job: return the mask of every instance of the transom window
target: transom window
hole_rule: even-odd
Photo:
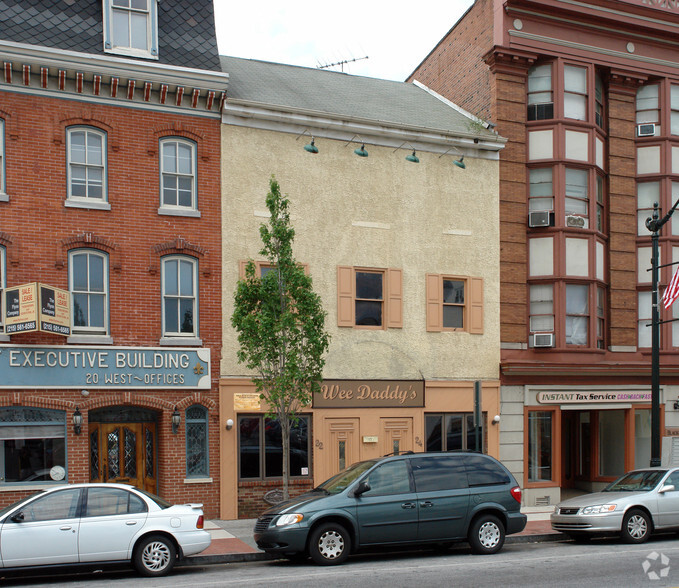
[[[193,405],[187,409],[185,413],[186,433],[186,459],[187,469],[186,473],[188,478],[195,477],[205,478],[209,476],[209,460],[208,413],[207,408],[201,405]]]
[[[108,258],[106,254],[92,250],[77,250],[69,253],[69,286],[72,296],[72,333],[77,334],[108,334]]]
[[[157,57],[158,53],[157,10],[157,0],[104,0],[103,4],[104,12],[104,51],[140,57]]]
[[[106,134],[95,129],[80,127],[68,128],[67,135],[68,169],[68,199],[84,202],[103,202],[107,201],[106,186]]]
[[[166,207],[172,209],[187,209],[192,210],[196,209],[196,186],[195,157],[196,147],[193,142],[173,138],[161,140],[161,207]]]
[[[242,416],[238,418],[239,436],[239,478],[244,479],[255,479],[278,478],[282,477],[282,439],[280,425],[277,420],[268,418],[262,415]],[[288,471],[291,477],[310,477],[310,417],[305,415],[298,415],[297,421],[291,425],[289,452]]]
[[[197,261],[192,258],[177,256],[171,256],[163,259],[162,264],[162,280],[163,290],[162,295],[163,335],[171,337],[198,337],[197,324]]]

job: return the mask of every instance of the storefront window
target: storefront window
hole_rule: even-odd
[[[279,421],[261,416],[244,416],[239,418],[240,479],[280,478],[282,474],[282,439]],[[309,433],[310,417],[306,416],[299,416],[297,422],[292,424],[290,432],[289,475],[293,477],[310,477],[309,461],[310,446],[310,437]]]
[[[635,409],[634,416],[635,429],[634,433],[635,437],[635,468],[641,468],[649,466],[651,455],[651,411],[648,409]]]
[[[599,411],[599,474],[602,476],[617,476],[621,475],[625,472],[624,457],[624,433],[625,427],[624,410],[606,410],[604,411]]]
[[[429,414],[425,416],[425,421],[427,441],[427,451],[474,450],[476,441],[476,430],[472,413],[451,413],[447,414]],[[479,432],[480,446],[479,450],[485,451],[486,445],[485,435],[487,414],[483,412],[483,421]]]
[[[64,411],[60,411],[23,407],[0,408],[0,480],[5,483],[26,483],[65,480],[67,470],[65,445],[66,433],[66,416]]]
[[[549,411],[530,411],[528,414],[528,482],[540,482],[553,480],[553,453],[552,449],[553,439],[552,431],[553,417],[553,412]]]

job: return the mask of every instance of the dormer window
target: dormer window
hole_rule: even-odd
[[[158,35],[157,0],[103,0],[104,14],[104,48],[106,52],[136,57],[158,58]]]

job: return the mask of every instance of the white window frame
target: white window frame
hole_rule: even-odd
[[[157,8],[158,0],[146,0],[148,8],[142,9],[131,6],[135,0],[103,0],[103,25],[104,51],[107,53],[151,59],[158,59],[158,19]],[[126,12],[128,19],[135,15],[146,15],[146,48],[132,47],[131,37],[128,45],[116,45],[114,39],[114,13],[121,14]],[[131,32],[131,25],[127,30]],[[125,2],[129,6],[124,6]]]
[[[107,336],[109,333],[109,315],[110,311],[109,306],[109,260],[107,254],[95,249],[75,249],[69,252],[68,257],[69,290],[72,299],[71,328],[73,335],[80,335]],[[89,265],[89,256],[93,256],[101,258],[103,262],[103,294],[104,298],[103,309],[103,327],[93,327],[89,325],[90,321],[89,312],[87,318],[88,326],[75,326],[75,294],[86,294],[89,300],[90,295],[101,295],[101,292],[90,289],[89,278],[87,290],[74,291],[74,275],[73,271],[74,267],[73,258],[78,255],[88,255],[88,275],[90,270]]]
[[[103,131],[92,127],[82,126],[76,126],[67,128],[66,139],[67,175],[67,198],[66,205],[71,206],[89,208],[96,208],[110,210],[110,204],[108,203],[107,182],[107,134]],[[100,168],[102,177],[102,194],[101,198],[87,196],[74,196],[72,192],[73,179],[72,169],[77,166],[87,169],[92,168]],[[76,133],[82,133],[85,132],[85,141],[87,146],[87,140],[90,134],[100,137],[102,146],[101,161],[101,165],[88,163],[76,163],[72,162],[72,136]],[[85,151],[87,155],[87,148]]]
[[[185,139],[177,137],[166,137],[160,140],[159,156],[160,178],[159,186],[160,192],[160,205],[158,210],[159,214],[177,215],[186,216],[200,216],[200,212],[197,209],[197,147],[195,142]],[[180,179],[189,179],[191,183],[191,202],[188,206],[179,204],[179,190],[177,186],[177,204],[169,204],[165,202],[165,177]],[[190,173],[180,173],[178,170],[178,150],[179,146],[189,147],[191,155]],[[168,171],[165,166],[165,149],[171,145],[175,145],[177,149],[175,153],[175,171]]]
[[[161,263],[161,312],[162,336],[165,343],[174,341],[195,340],[199,337],[198,310],[198,260],[189,256],[179,255],[169,255],[162,258]],[[179,331],[168,331],[166,323],[166,300],[170,298],[181,300],[191,299],[193,302],[193,330],[191,333]],[[181,295],[178,290],[176,295],[170,295],[166,294],[165,280],[166,274],[166,264],[170,262],[178,263],[178,283],[182,283],[179,274],[179,270],[182,261],[191,264],[192,272],[192,284],[193,292],[192,296]],[[177,322],[179,329],[181,323],[179,314],[178,313]]]

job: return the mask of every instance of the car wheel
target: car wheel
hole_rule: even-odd
[[[468,539],[474,554],[492,554],[497,552],[503,547],[505,536],[505,531],[504,526],[496,516],[492,515],[481,515],[474,520],[469,530]]]
[[[622,525],[621,534],[622,540],[627,543],[643,543],[649,538],[651,531],[651,524],[650,517],[643,511],[636,509],[631,509],[624,516]]]
[[[315,528],[311,534],[309,541],[309,555],[315,563],[322,565],[336,565],[344,562],[350,553],[351,547],[351,540],[347,531],[343,526],[336,523],[326,523]]]
[[[133,561],[134,566],[140,575],[149,576],[163,576],[169,574],[174,567],[176,556],[176,549],[172,541],[167,538],[160,535],[152,535],[142,539],[136,547],[134,552]]]

